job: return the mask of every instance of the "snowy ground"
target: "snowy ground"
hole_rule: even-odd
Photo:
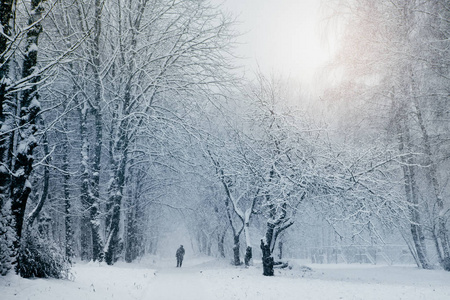
[[[247,269],[232,266],[225,262],[209,258],[196,258],[186,257],[183,268],[175,268],[175,260],[160,260],[156,258],[150,258],[135,264],[119,263],[112,267],[94,263],[84,264],[78,263],[72,270],[74,277],[73,281],[63,280],[23,279],[15,275],[0,278],[0,299],[5,300],[21,299],[46,300],[118,299],[123,300],[131,299],[166,300],[221,300],[242,299],[273,300],[308,299],[438,299],[450,299],[450,272],[439,270],[420,270],[412,266],[384,266],[362,265],[309,265],[313,270],[303,268],[300,262],[295,262],[292,270],[276,271],[276,277],[263,277],[260,263],[256,262],[254,266]]]

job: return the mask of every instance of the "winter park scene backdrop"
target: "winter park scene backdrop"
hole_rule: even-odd
[[[169,299],[218,300],[245,299],[450,299],[450,2],[446,0],[14,0],[0,0],[0,300],[48,299]]]

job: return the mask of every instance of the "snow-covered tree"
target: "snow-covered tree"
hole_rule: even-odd
[[[153,124],[147,121],[159,116],[171,119],[176,115],[170,116],[178,101],[183,105],[183,99],[191,99],[195,94],[199,97],[206,97],[213,85],[221,84],[223,73],[218,70],[226,72],[227,62],[222,53],[230,36],[228,30],[229,22],[203,1],[176,1],[172,3],[166,3],[143,1],[130,2],[132,9],[123,10],[122,6],[115,7],[119,17],[117,52],[118,54],[115,64],[116,71],[114,81],[116,86],[114,100],[111,104],[117,115],[117,121],[113,121],[111,125],[113,139],[110,145],[112,175],[109,190],[108,206],[110,207],[105,250],[107,262],[112,263],[116,260],[120,239],[119,229],[120,217],[130,146],[143,127]],[[133,20],[131,23],[125,20]]]
[[[2,1],[1,5],[2,11],[2,27],[5,33],[2,37],[1,55],[2,59],[1,96],[0,104],[2,108],[0,112],[1,125],[1,161],[2,165],[0,170],[2,182],[1,195],[1,207],[3,223],[1,240],[2,248],[7,250],[6,259],[14,255],[11,251],[18,252],[23,229],[25,210],[28,198],[32,188],[29,178],[33,168],[34,157],[33,152],[37,144],[36,134],[38,130],[38,123],[37,119],[41,108],[37,88],[41,78],[37,67],[38,45],[39,37],[42,31],[43,1],[31,1],[30,6],[31,12],[24,32],[18,31],[10,25],[15,17],[14,11],[17,7],[15,1]],[[10,66],[13,62],[13,58],[20,59],[22,63],[21,74],[12,74]],[[15,39],[21,35],[25,35],[24,56],[20,57],[17,49],[23,45]],[[9,225],[14,228],[14,234],[13,249],[10,248],[11,232]],[[8,220],[11,213],[13,220]],[[6,261],[6,269],[8,269],[8,262]]]
[[[409,203],[411,250],[418,264],[425,269],[430,267],[425,238],[430,235],[435,241],[435,247],[442,265],[446,262],[448,243],[448,229],[445,224],[448,217],[445,198],[447,194],[446,179],[439,170],[446,165],[441,158],[444,151],[438,141],[443,139],[443,129],[449,125],[438,121],[438,114],[447,114],[446,110],[442,110],[448,90],[448,59],[444,57],[446,52],[444,44],[449,44],[444,37],[449,33],[444,24],[448,14],[448,7],[441,1],[430,2],[404,1],[346,1],[337,3],[332,15],[342,17],[342,40],[334,64],[344,76],[328,98],[337,104],[336,100],[340,99],[341,113],[354,113],[355,121],[345,117],[345,121],[349,129],[360,126],[360,132],[354,131],[354,137],[363,138],[371,134],[382,134],[393,145],[397,144],[404,196],[404,199]],[[357,108],[352,111],[346,107],[344,103]],[[421,198],[423,193],[427,194],[427,199]]]

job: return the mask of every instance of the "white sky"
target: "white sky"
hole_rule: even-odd
[[[314,70],[328,58],[326,47],[321,46],[318,24],[319,20],[318,11],[321,0],[214,0],[214,2],[222,2],[225,9],[238,16],[237,30],[245,34],[238,39],[241,44],[238,49],[238,54],[247,57],[245,64],[250,71],[255,70],[258,63],[263,72],[273,72],[301,80],[307,84],[313,83]]]

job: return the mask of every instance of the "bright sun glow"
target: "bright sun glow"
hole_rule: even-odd
[[[275,27],[270,33],[272,42],[267,45],[267,49],[269,53],[265,53],[268,59],[275,69],[307,81],[321,65],[326,61],[328,57],[327,53],[321,45],[318,33],[316,27],[316,21],[314,17],[302,18],[298,17],[293,13],[285,13],[273,20]]]
[[[237,52],[247,58],[246,63],[249,68],[255,70],[258,65],[264,72],[274,72],[302,80],[306,84],[311,83],[315,72],[329,57],[328,51],[321,45],[318,27],[319,20],[318,11],[320,1],[314,0],[245,0],[225,0],[225,8],[238,15],[239,29],[246,33],[238,40],[242,43]]]

